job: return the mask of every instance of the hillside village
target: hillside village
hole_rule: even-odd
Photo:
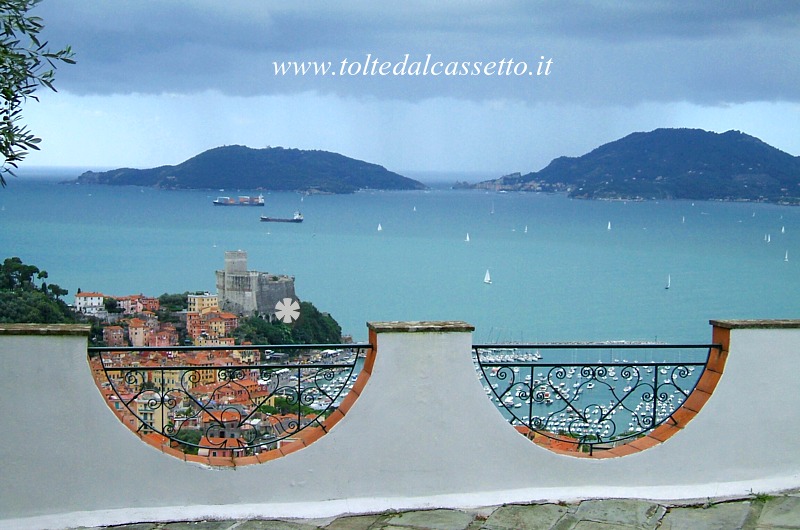
[[[241,317],[260,316],[270,319],[274,318],[277,303],[287,299],[296,300],[294,277],[247,270],[247,252],[239,250],[225,252],[225,269],[216,271],[217,296],[207,292],[185,293],[185,299],[176,304],[186,310],[172,311],[166,308],[162,312],[161,299],[143,295],[113,296],[98,292],[77,292],[73,309],[77,314],[90,318],[102,326],[102,343],[107,346],[158,347],[186,345],[203,346],[220,346],[236,344],[232,334],[239,326]]]
[[[161,322],[157,316],[161,309],[160,299],[139,294],[117,297],[95,292],[81,292],[76,295],[74,308],[77,313],[94,318],[103,323],[102,328],[102,343],[107,346],[164,347],[184,345],[207,346],[234,345],[235,341],[231,334],[239,325],[239,315],[219,309],[219,296],[207,293],[187,294],[187,310],[176,313],[180,322]]]
[[[336,374],[334,384],[308,390],[317,382],[312,372],[305,368],[294,370],[264,368],[256,365],[266,361],[286,363],[289,353],[254,347],[246,340],[238,344],[234,334],[242,321],[254,316],[275,319],[273,296],[294,294],[294,278],[246,271],[246,252],[226,252],[226,269],[217,273],[218,294],[203,292],[186,295],[186,308],[174,312],[162,306],[175,295],[164,295],[161,299],[143,295],[112,296],[97,292],[80,292],[75,296],[74,311],[100,325],[102,349],[90,353],[89,363],[96,383],[108,405],[125,425],[154,446],[171,448],[200,456],[225,458],[255,454],[279,448],[284,441],[291,441],[294,433],[318,419],[339,395],[344,396],[353,383],[347,374]],[[334,360],[355,362],[355,355],[348,350],[304,350],[297,360],[300,364]],[[242,296],[246,289],[252,296]]]

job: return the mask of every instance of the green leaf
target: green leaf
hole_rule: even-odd
[[[20,127],[15,123],[22,118],[22,105],[28,98],[38,101],[35,91],[38,87],[42,86],[55,91],[54,83],[56,63],[75,64],[74,54],[70,46],[54,52],[48,48],[49,42],[39,40],[39,33],[44,27],[43,18],[29,14],[29,10],[36,6],[41,0],[0,0],[0,24],[3,38],[0,42],[0,112],[2,118],[0,122],[0,153],[4,157],[0,169],[0,185],[7,186],[3,174],[13,174],[10,167],[18,168],[17,162],[24,159],[29,149],[38,150],[40,141],[24,127]],[[40,72],[45,60],[50,65],[50,69]]]

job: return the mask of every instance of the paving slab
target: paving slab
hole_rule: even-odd
[[[618,499],[590,500],[572,504],[541,504],[496,506],[467,510],[438,509],[403,512],[387,512],[369,515],[346,515],[321,519],[250,520],[142,523],[109,527],[104,530],[386,530],[656,530],[735,530],[800,529],[800,489],[774,497],[766,496],[739,500],[709,501],[702,506],[685,505],[668,507],[651,501]],[[91,529],[74,527],[74,530],[99,530],[103,527]]]
[[[637,530],[638,527],[626,524],[591,521],[578,521],[570,530]]]
[[[408,528],[419,528],[428,530],[466,530],[473,521],[474,516],[464,512],[456,510],[441,510],[412,511],[393,514],[386,518],[387,528],[395,527],[407,529]]]
[[[326,530],[371,530],[377,527],[374,525],[381,519],[386,518],[382,513],[377,515],[343,516],[338,518],[329,524],[322,526]]]
[[[127,524],[121,528],[123,528],[126,530],[156,530],[162,528],[158,523],[135,523],[133,524]],[[120,526],[104,526],[103,529],[106,530],[116,530]],[[91,528],[91,529],[82,525],[80,528],[74,530],[97,530],[97,527]]]
[[[792,496],[782,496],[778,497],[773,497],[766,500],[758,519],[756,528],[776,528],[789,529],[800,528],[800,497]]]
[[[752,506],[750,500],[741,502],[736,502],[715,504],[707,507],[689,507],[671,508],[662,520],[660,530],[683,530],[687,529],[698,530],[733,530],[745,528]]]
[[[505,530],[534,529],[551,529],[568,511],[568,507],[552,504],[544,504],[540,505],[509,505],[501,507],[494,511],[481,526],[481,530]]]
[[[227,520],[221,520],[219,521],[186,521],[165,523],[155,528],[166,530],[228,530],[237,523],[237,521]],[[128,530],[128,526],[124,528]]]
[[[249,520],[240,522],[236,525],[231,527],[227,530],[317,530],[321,526],[308,522],[301,522],[277,520]]]
[[[650,501],[622,499],[609,499],[605,500],[590,500],[581,502],[574,514],[580,521],[591,521],[601,523],[609,523],[628,526],[640,529],[647,529],[656,528],[659,522],[666,512],[666,508]]]

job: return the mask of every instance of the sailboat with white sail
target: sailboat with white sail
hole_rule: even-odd
[[[470,242],[470,237],[468,232],[466,235],[465,242]]]
[[[492,282],[489,270],[487,268],[484,278],[484,283],[489,284],[493,283]]]
[[[671,275],[668,274],[667,282],[665,288],[666,290],[670,289],[671,285]]]

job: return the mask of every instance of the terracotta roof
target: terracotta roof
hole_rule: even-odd
[[[216,410],[209,412],[207,411],[203,412],[201,419],[203,423],[232,422],[239,422],[243,416],[238,411],[230,410]]]
[[[199,445],[204,446],[212,446],[215,448],[222,448],[237,449],[242,448],[245,444],[241,439],[235,438],[207,437],[203,436],[200,441]]]

